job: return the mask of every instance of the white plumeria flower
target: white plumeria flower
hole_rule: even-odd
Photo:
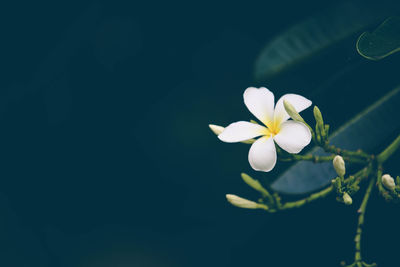
[[[244,121],[241,121],[233,123],[226,127],[222,133],[218,135],[219,140],[230,143],[240,142],[261,136],[251,146],[248,156],[249,163],[254,170],[268,172],[272,170],[276,164],[277,156],[274,141],[284,150],[290,153],[298,153],[311,142],[311,133],[308,127],[303,123],[291,120],[284,107],[283,102],[285,100],[291,103],[298,113],[312,105],[312,102],[304,97],[296,94],[287,94],[281,97],[274,107],[274,94],[265,87],[258,88],[250,87],[245,90],[243,97],[245,105],[253,115],[266,126]]]

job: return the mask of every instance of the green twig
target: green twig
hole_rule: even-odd
[[[344,180],[344,184],[348,184],[350,185],[356,183],[354,184],[359,184],[364,178],[368,177],[369,174],[372,169],[372,167],[373,166],[369,165],[360,170],[356,173],[350,176],[346,179]]]
[[[372,156],[360,150],[356,151],[351,151],[339,148],[338,148],[333,145],[332,145],[327,144],[323,146],[323,149],[327,152],[347,157],[360,157],[369,160],[371,157]]]
[[[277,207],[280,210],[284,210],[294,208],[298,208],[302,206],[307,203],[309,203],[318,199],[326,196],[330,193],[332,192],[333,186],[330,186],[318,192],[314,193],[307,197],[296,201],[288,202],[284,203]]]
[[[378,188],[380,194],[386,199],[387,199],[387,195],[388,195],[386,190],[384,188],[382,184],[382,168],[380,165],[378,168],[377,175],[377,179],[376,184]]]
[[[347,266],[355,266],[359,267],[366,266],[376,266],[376,264],[375,263],[371,264],[366,264],[366,263],[362,261],[361,252],[361,237],[364,220],[365,213],[368,201],[372,191],[374,183],[375,183],[375,179],[371,178],[371,179],[365,194],[360,207],[358,211],[359,215],[357,229],[355,239],[354,238],[355,244],[355,260],[353,264]]]
[[[399,147],[400,145],[400,134],[390,145],[377,156],[377,160],[379,164],[381,164],[387,160]]]
[[[280,196],[276,193],[273,196],[275,200],[274,202],[277,203],[277,207],[275,207],[279,210],[282,210],[301,207],[307,203],[309,203],[326,196],[333,191],[334,187],[334,185],[332,185],[322,190],[312,194],[305,198],[295,201],[283,203],[282,205]],[[344,184],[349,184],[356,183],[358,184],[360,182],[369,175],[371,168],[370,166],[367,166],[353,175],[348,178],[344,180]],[[276,209],[270,209],[269,212],[276,212]]]
[[[289,156],[284,156],[279,158],[279,160],[284,162],[297,161],[302,161],[300,160],[307,161],[311,161],[315,163],[323,162],[332,161],[333,159],[336,155],[324,156],[316,156],[309,154],[303,155],[293,154],[289,154]],[[344,158],[345,162],[360,164],[366,164],[367,162],[366,160],[357,158],[345,157]]]

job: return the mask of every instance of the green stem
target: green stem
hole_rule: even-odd
[[[276,206],[278,210],[282,210],[301,207],[306,204],[314,201],[318,199],[326,196],[333,191],[334,187],[332,185],[318,192],[314,193],[307,197],[296,201],[288,202],[281,204],[279,195],[276,192],[275,196],[274,194],[275,202],[280,204]],[[352,176],[345,180],[344,183],[355,182],[359,183],[363,178],[367,177],[369,173],[370,167],[365,167]],[[277,210],[273,209],[270,209],[269,212],[274,212]]]
[[[279,158],[279,160],[284,162],[297,161],[303,160],[306,161],[312,161],[315,163],[321,162],[332,161],[334,157],[335,156],[314,156],[310,154],[302,155],[295,154],[291,154],[291,155],[287,157],[283,157]]]
[[[330,152],[331,153],[343,156],[352,157],[357,156],[355,157],[360,157],[366,159],[368,159],[372,156],[360,150],[358,151],[352,151],[346,150],[339,148],[335,147],[334,145],[330,145],[326,144],[323,148],[326,152]]]
[[[376,183],[379,191],[382,195],[383,196],[385,197],[385,195],[384,195],[386,191],[383,187],[382,182],[382,166],[380,166],[382,165],[378,166],[377,177],[377,181]]]
[[[344,180],[344,184],[346,185],[347,191],[350,195],[354,195],[359,189],[359,185],[362,180],[368,178],[373,168],[372,164],[369,164],[369,165],[359,171],[353,175]]]
[[[371,166],[369,165],[360,170],[356,173],[350,176],[346,179],[344,180],[344,184],[350,184],[350,185],[354,183],[360,183],[362,179],[366,178],[369,174],[371,170]]]
[[[377,160],[379,164],[381,164],[387,160],[399,147],[400,145],[400,134],[388,147],[377,156]]]
[[[294,208],[298,208],[304,205],[305,204],[326,196],[333,191],[333,186],[330,186],[318,192],[314,193],[307,197],[296,201],[291,202],[287,202],[280,207],[279,209],[282,210]]]
[[[336,155],[324,156],[316,156],[309,154],[303,155],[293,154],[292,154],[288,157],[280,157],[279,160],[284,162],[297,161],[303,160],[306,161],[311,161],[315,163],[323,162],[332,161]],[[350,163],[365,164],[367,163],[367,161],[362,159],[349,157],[344,157],[345,161]]]
[[[355,263],[357,264],[362,262],[361,253],[361,237],[364,220],[365,213],[368,201],[372,191],[374,183],[375,183],[375,179],[371,178],[371,179],[365,194],[360,207],[358,211],[360,215],[359,216],[357,229],[355,239],[354,238],[356,251],[355,254]]]

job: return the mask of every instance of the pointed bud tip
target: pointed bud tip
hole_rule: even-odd
[[[209,127],[213,133],[217,135],[221,134],[224,130],[225,128],[221,126],[212,124],[209,124]]]
[[[255,180],[251,178],[253,177],[251,177],[247,174],[245,173],[241,173],[241,178],[244,180],[250,180],[248,179]]]
[[[319,108],[315,105],[313,111],[314,117],[317,123],[321,124],[322,126],[323,124],[323,120],[321,112]]]

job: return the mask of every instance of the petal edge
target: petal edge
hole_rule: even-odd
[[[248,159],[251,166],[254,170],[259,171],[268,172],[273,169],[275,165],[277,160],[277,156],[274,142],[273,138],[265,137],[261,137],[253,143],[249,151]]]
[[[310,143],[312,137],[309,128],[303,123],[295,121],[290,120],[281,124],[281,128],[279,133],[273,137],[275,141],[281,148],[290,153],[297,154],[306,146]]]
[[[252,87],[248,87],[245,91],[243,95],[245,105],[248,109],[253,115],[267,126],[272,122],[274,114],[274,95],[271,91],[264,87],[258,88]]]

